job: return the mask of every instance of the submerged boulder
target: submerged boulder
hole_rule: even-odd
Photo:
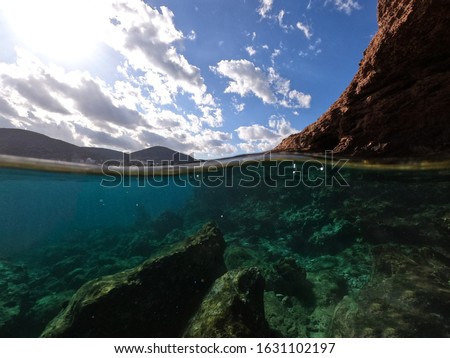
[[[18,321],[23,313],[24,306],[27,306],[29,299],[29,279],[27,271],[25,267],[13,264],[0,258],[0,337],[13,337],[12,332],[17,329]]]
[[[225,245],[222,234],[216,226],[210,223],[205,225],[197,234],[183,241],[166,254],[156,258],[151,258],[135,268],[93,280],[82,286],[75,294],[65,309],[52,321],[48,324],[41,337],[176,337],[181,335],[189,319],[193,316],[212,284],[225,270],[223,255]]]
[[[199,338],[203,337],[222,338],[245,338],[269,337],[273,335],[270,330],[266,321],[264,311],[264,292],[265,280],[257,268],[249,268],[247,269],[230,271],[218,279],[216,281],[196,314],[191,321],[184,334],[185,337],[194,337]]]
[[[377,337],[390,338],[416,338],[420,337],[433,338],[450,337],[450,291],[448,277],[450,277],[450,257],[430,248],[419,248],[403,247],[395,245],[382,245],[371,250],[374,256],[374,276],[370,284],[359,292],[347,296],[336,306],[331,324],[329,336],[352,338],[362,337],[369,338]]]
[[[297,264],[295,259],[291,257],[279,259],[274,265],[275,274],[271,277],[270,288],[277,293],[289,296],[293,296],[298,298],[303,303],[307,306],[314,306],[315,304],[316,298],[313,291],[313,285],[308,279],[306,270]]]

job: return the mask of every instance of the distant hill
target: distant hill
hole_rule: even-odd
[[[34,132],[20,129],[0,128],[0,154],[20,156],[33,158],[54,160],[79,163],[91,163],[100,164],[108,160],[117,160],[121,161],[123,158],[123,153],[119,151],[103,148],[85,147],[81,147]],[[164,161],[169,161],[175,164],[181,162],[189,162],[194,161],[193,157],[187,155],[162,146],[150,147],[130,154],[130,159],[144,162],[149,161],[159,164]]]
[[[164,161],[172,160],[176,163],[182,163],[191,162],[195,160],[194,158],[190,156],[173,150],[166,147],[160,146],[156,146],[134,152],[130,154],[131,159],[145,162],[149,158],[155,162],[155,164],[159,164]]]

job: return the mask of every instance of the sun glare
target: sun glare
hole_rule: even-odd
[[[105,26],[108,22],[107,13],[105,6],[108,2],[101,0],[74,0],[70,1],[54,0],[0,0],[0,9],[7,21],[15,37],[18,44],[26,47],[35,52],[45,56],[54,61],[69,62],[75,62],[89,59],[104,34]]]

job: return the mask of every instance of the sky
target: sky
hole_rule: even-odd
[[[202,158],[216,158],[263,151],[273,148],[286,136],[300,131],[326,111],[348,85],[356,72],[364,51],[377,30],[375,0],[144,0],[0,0],[0,127],[28,129],[81,146],[105,147],[130,152],[152,146],[161,145]]]

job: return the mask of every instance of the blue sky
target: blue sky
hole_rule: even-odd
[[[318,118],[338,97],[352,79],[364,51],[376,31],[376,0],[145,0],[80,0],[76,1],[48,0],[0,0],[0,127],[14,127],[32,130],[79,145],[106,147],[128,151],[132,151],[155,145],[164,145],[202,158],[221,157],[270,149],[291,133],[298,132]]]

